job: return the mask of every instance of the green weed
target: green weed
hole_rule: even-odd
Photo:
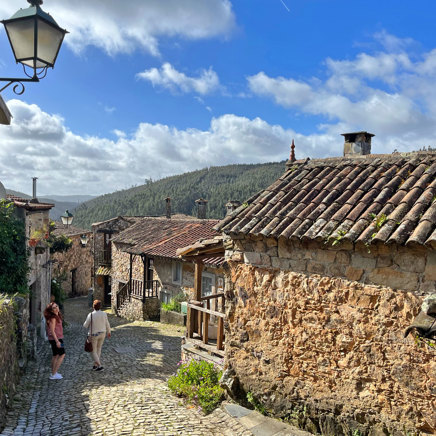
[[[180,363],[179,369],[175,375],[169,378],[168,383],[170,390],[180,397],[184,397],[188,402],[199,406],[205,414],[211,413],[220,403],[224,396],[224,390],[219,386],[219,382],[222,372],[216,368],[211,362],[192,360],[188,363]]]

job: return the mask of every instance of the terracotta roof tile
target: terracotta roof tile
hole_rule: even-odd
[[[25,199],[12,195],[6,195],[7,199],[13,202],[16,207],[23,208],[27,210],[35,211],[38,210],[48,210],[52,209],[55,205],[50,203],[45,203],[37,202],[39,201],[34,202],[30,199]]]
[[[177,249],[188,246],[203,238],[212,238],[220,234],[212,228],[219,222],[216,220],[180,219],[176,220],[164,218],[144,217],[135,224],[120,233],[112,239],[116,243],[121,243],[129,245],[125,251],[135,254],[146,254],[163,257],[174,258],[178,258],[176,253]]]
[[[268,188],[255,195],[216,226],[217,230],[230,234],[260,234],[271,237],[310,239],[340,237],[353,242],[361,241],[367,243],[374,241],[403,244],[427,244],[436,248],[436,152],[414,152],[401,154],[361,156],[357,158],[335,158],[306,161],[288,162],[286,172]]]

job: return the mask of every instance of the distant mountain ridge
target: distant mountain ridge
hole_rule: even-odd
[[[84,201],[94,198],[94,196],[86,195],[69,195],[65,196],[55,195],[48,195],[40,198],[38,195],[38,201],[46,203],[51,203],[55,205],[50,211],[50,218],[56,221],[60,219],[60,217],[67,209],[72,212]],[[31,199],[31,196],[18,191],[7,189],[7,194],[14,195],[21,198],[27,199]]]
[[[216,167],[212,167],[154,181],[149,181],[143,185],[97,197],[78,206],[75,211],[74,225],[84,228],[90,228],[92,223],[106,220],[119,215],[142,216],[161,216],[166,214],[166,205],[165,198],[170,196],[172,213],[196,216],[196,207],[195,200],[202,198],[208,200],[207,209],[207,218],[222,219],[225,215],[225,204],[230,200],[244,201],[259,191],[267,187],[285,172],[285,161],[275,163],[253,164],[239,164]]]

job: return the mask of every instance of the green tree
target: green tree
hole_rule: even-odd
[[[0,199],[0,293],[12,294],[17,293],[26,293],[29,291],[28,284],[28,274],[29,270],[28,261],[28,255],[25,240],[26,242],[24,224],[14,216],[14,204]]]

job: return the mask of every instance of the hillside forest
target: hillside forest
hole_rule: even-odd
[[[97,197],[78,206],[75,211],[74,225],[83,228],[90,228],[92,223],[106,220],[120,215],[135,216],[163,216],[166,212],[166,205],[165,198],[170,197],[172,214],[197,215],[195,200],[202,198],[208,200],[207,211],[207,218],[222,219],[225,215],[225,204],[230,200],[237,200],[243,202],[254,194],[268,186],[285,172],[285,161],[276,163],[227,165],[219,167],[212,167],[175,176],[165,178],[155,181],[149,180],[143,185]]]

